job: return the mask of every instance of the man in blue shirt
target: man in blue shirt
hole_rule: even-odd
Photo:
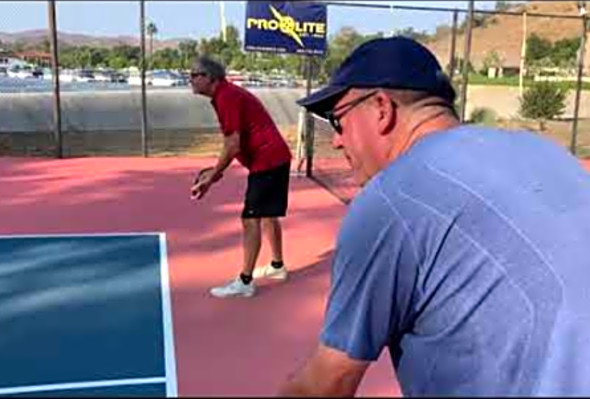
[[[590,179],[577,160],[560,147],[535,134],[461,125],[452,107],[455,94],[434,56],[425,47],[408,38],[375,39],[360,46],[341,64],[327,87],[298,102],[310,111],[329,120],[336,131],[334,143],[341,147],[363,189],[351,204],[338,237],[329,299],[319,346],[307,363],[284,384],[281,395],[353,396],[370,362],[376,360],[383,349],[388,347],[404,396],[590,396]]]

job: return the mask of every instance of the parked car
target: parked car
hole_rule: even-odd
[[[140,72],[136,71],[131,71],[128,76],[127,79],[127,83],[132,86],[141,86],[141,77]],[[145,79],[146,86],[147,85],[151,85],[152,83],[152,79],[151,72],[146,72]]]
[[[36,78],[42,76],[42,71],[37,68],[28,65],[22,66],[24,65],[14,65],[7,70],[8,77],[15,78],[25,79],[32,78]]]
[[[127,79],[124,75],[113,70],[108,69],[104,70],[98,70],[94,71],[94,77],[97,82],[114,83],[126,83]]]
[[[186,80],[181,75],[171,71],[163,70],[157,70],[152,73],[152,86],[167,87],[182,86],[187,84]]]

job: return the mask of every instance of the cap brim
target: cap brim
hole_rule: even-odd
[[[340,98],[345,94],[349,87],[337,86],[328,86],[295,102],[309,111],[323,118],[326,118],[326,112],[332,110]]]

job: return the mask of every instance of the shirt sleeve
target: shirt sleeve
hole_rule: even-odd
[[[404,323],[411,311],[411,296],[414,290],[417,273],[417,258],[411,237],[407,232],[404,222],[376,187],[372,183],[353,201],[340,229],[332,271],[332,278],[329,297],[320,341],[327,346],[344,352],[354,359],[374,361],[378,358],[383,348],[391,343],[402,331]]]
[[[219,101],[216,107],[217,116],[223,133],[226,136],[230,135],[236,132],[241,133],[243,129],[243,120],[242,115],[243,111],[242,100],[239,96],[232,97],[226,94],[220,95]]]

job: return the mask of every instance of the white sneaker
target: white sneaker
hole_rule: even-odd
[[[216,297],[221,298],[236,296],[249,297],[253,296],[256,290],[253,281],[249,284],[244,284],[240,277],[239,277],[223,286],[215,287],[210,290],[210,294]]]
[[[288,276],[288,272],[285,266],[283,266],[280,268],[275,268],[270,265],[262,267],[255,268],[253,272],[253,279],[266,278],[278,280],[286,280]]]

